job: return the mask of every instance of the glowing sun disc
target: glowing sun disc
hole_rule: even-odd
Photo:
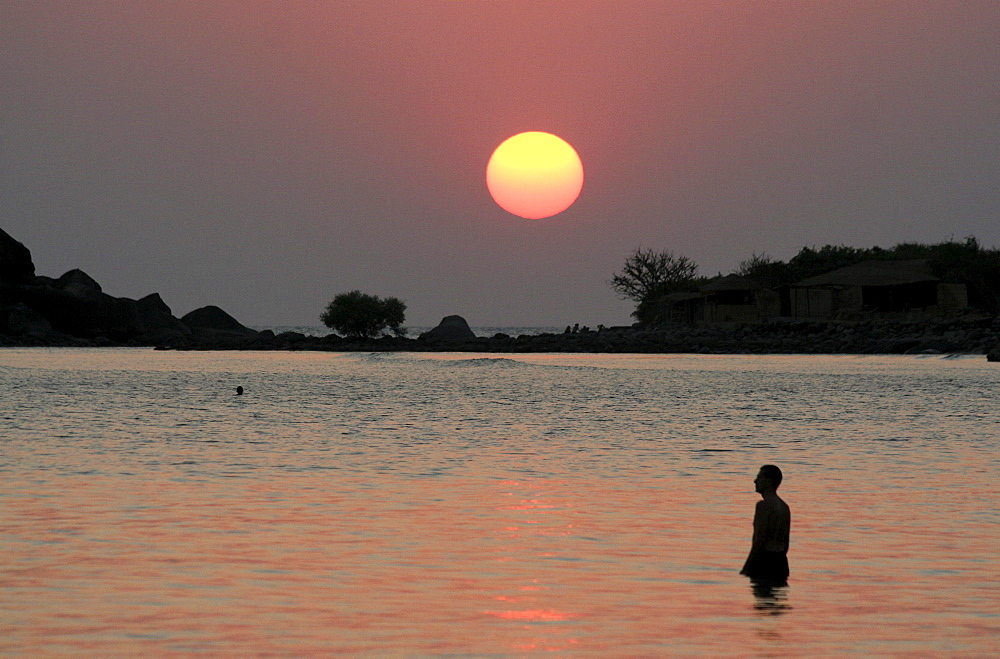
[[[579,156],[572,146],[564,140],[550,133],[533,131],[515,135],[502,142],[493,153],[488,163],[486,175],[489,192],[499,206],[510,213],[528,219],[541,219],[561,213],[573,204],[581,192],[583,183],[583,167]]]

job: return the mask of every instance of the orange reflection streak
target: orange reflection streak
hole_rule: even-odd
[[[533,622],[541,622],[564,621],[568,620],[572,617],[563,612],[553,610],[533,609],[534,610],[484,611],[485,614],[504,619]]]
[[[572,490],[566,480],[550,482],[541,481],[528,484],[508,482],[501,484],[509,490],[498,492],[495,509],[501,516],[497,536],[505,542],[498,551],[497,562],[505,564],[512,563],[520,568],[533,566],[542,574],[547,573],[544,563],[538,562],[558,557],[557,552],[547,551],[538,545],[556,537],[564,537],[573,525],[568,519],[580,514],[571,500]],[[510,607],[501,610],[485,609],[482,614],[498,620],[519,623],[516,627],[532,637],[511,641],[510,650],[516,652],[543,649],[547,651],[564,651],[579,644],[574,629],[569,627],[553,627],[551,623],[562,623],[576,620],[579,616],[561,605],[561,594],[566,584],[542,584],[543,578],[537,577],[513,586],[505,581],[497,582],[497,586],[508,592],[493,596],[494,601],[507,603]],[[541,629],[532,625],[545,622],[545,637],[537,638]],[[515,498],[517,503],[505,503],[505,498]]]

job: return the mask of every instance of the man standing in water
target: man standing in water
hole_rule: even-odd
[[[760,493],[763,500],[757,503],[753,523],[752,547],[740,574],[748,576],[753,580],[778,585],[785,583],[789,574],[787,555],[790,531],[790,510],[788,505],[777,495],[776,491],[782,480],[782,471],[775,465],[764,465],[760,469],[754,481],[756,492]]]

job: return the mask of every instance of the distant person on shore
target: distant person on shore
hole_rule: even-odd
[[[242,395],[244,392],[244,390],[242,386],[237,386],[236,389],[236,394],[238,395]]]
[[[777,495],[776,491],[782,480],[782,471],[775,465],[764,465],[760,469],[754,481],[755,491],[761,494],[762,498],[756,505],[753,523],[753,536],[751,550],[740,573],[749,577],[753,580],[774,585],[781,585],[785,583],[789,574],[787,555],[790,533],[790,510],[788,505]]]

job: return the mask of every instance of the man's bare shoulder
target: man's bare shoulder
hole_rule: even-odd
[[[756,506],[758,511],[773,511],[788,514],[790,510],[788,505],[783,500],[776,496],[765,498],[757,502]]]

